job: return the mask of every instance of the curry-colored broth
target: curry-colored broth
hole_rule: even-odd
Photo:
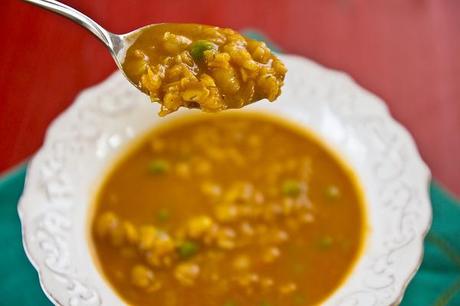
[[[284,306],[313,305],[322,301],[336,289],[348,274],[362,247],[365,225],[363,198],[354,175],[326,148],[308,133],[271,117],[245,113],[234,113],[224,115],[202,116],[177,122],[154,130],[122,159],[105,179],[97,196],[91,230],[96,256],[104,275],[119,295],[130,304],[139,305],[186,306]],[[163,239],[162,248],[149,240],[147,234],[152,227]]]

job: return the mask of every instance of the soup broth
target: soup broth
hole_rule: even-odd
[[[314,137],[302,129],[268,116],[248,113],[230,113],[217,115],[203,115],[187,120],[178,121],[154,130],[123,157],[106,177],[96,197],[94,215],[91,224],[91,237],[98,263],[105,277],[117,293],[128,303],[133,305],[192,306],[283,306],[314,305],[324,300],[343,282],[358,256],[364,240],[364,205],[362,195],[355,176],[336,156]]]

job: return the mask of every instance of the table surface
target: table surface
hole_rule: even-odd
[[[383,98],[387,103],[394,117],[407,127],[414,137],[424,159],[432,170],[434,177],[456,194],[460,195],[460,50],[460,0],[377,0],[373,1],[361,0],[236,0],[231,1],[187,0],[162,1],[146,0],[117,1],[113,0],[69,0],[65,3],[81,10],[115,33],[124,33],[146,24],[162,22],[191,22],[211,24],[239,29],[258,29],[267,35],[288,53],[300,54],[329,67],[347,72],[360,84]],[[0,52],[0,172],[8,169],[30,156],[41,144],[47,127],[52,120],[69,105],[81,90],[103,80],[117,68],[104,46],[82,28],[63,18],[16,0],[3,0],[0,12],[0,34],[3,40]]]

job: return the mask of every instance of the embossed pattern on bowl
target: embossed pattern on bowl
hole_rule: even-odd
[[[391,117],[384,103],[378,98],[355,84],[346,74],[330,70],[301,57],[281,55],[289,70],[282,95],[276,103],[261,102],[250,105],[248,109],[274,113],[309,128],[318,134],[352,166],[361,181],[368,204],[369,232],[364,253],[359,259],[347,281],[323,304],[328,305],[380,306],[398,304],[407,285],[422,260],[423,240],[431,221],[431,208],[428,193],[430,172],[420,157],[413,140],[407,131]],[[146,97],[133,88],[118,72],[102,83],[82,92],[71,107],[58,117],[48,129],[45,142],[29,165],[24,192],[18,208],[22,224],[24,245],[29,258],[39,273],[42,286],[49,299],[59,305],[119,305],[123,303],[104,280],[96,268],[88,244],[88,215],[91,201],[102,175],[109,165],[123,150],[124,145],[159,122],[181,116],[182,112],[163,118],[156,117],[157,107],[147,102]]]

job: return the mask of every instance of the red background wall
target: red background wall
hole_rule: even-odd
[[[232,27],[238,29],[255,28],[264,32],[287,52],[304,55],[329,67],[346,71],[361,84],[386,100],[393,115],[409,129],[415,138],[423,157],[438,180],[460,196],[460,67],[460,1],[456,0],[355,0],[276,0],[239,0],[235,1],[185,0],[156,1],[152,0],[68,0],[64,2],[81,10],[114,32],[123,33],[148,23],[165,22],[196,22]],[[2,39],[0,50],[0,171],[6,170],[31,155],[42,143],[44,133],[51,120],[70,104],[79,91],[106,78],[115,68],[110,55],[99,42],[80,27],[65,19],[19,1],[3,0],[0,6],[0,35]]]

